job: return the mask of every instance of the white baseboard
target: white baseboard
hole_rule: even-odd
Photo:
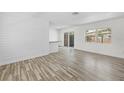
[[[97,52],[92,51],[88,50],[81,49],[75,48],[73,49],[75,49],[87,52],[89,52],[102,55],[109,56],[113,57],[118,58],[124,59],[124,57],[122,56],[118,56],[113,54],[109,54]]]
[[[39,54],[34,56],[29,56],[17,57],[13,58],[15,57],[11,58],[10,58],[0,62],[0,66],[3,65],[14,63],[26,60],[38,57],[48,55],[50,53],[41,53],[43,54]]]

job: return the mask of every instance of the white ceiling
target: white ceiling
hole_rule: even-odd
[[[82,12],[77,15],[72,15],[71,11],[70,13],[68,12],[64,13],[60,12],[61,13],[50,13],[48,14],[50,18],[49,17],[50,21],[54,24],[52,25],[55,25],[59,27],[67,26],[80,24],[84,24],[98,21],[110,19],[114,18],[123,17],[124,15],[123,11],[122,13],[117,12],[119,13],[114,12],[116,13],[112,12]]]
[[[27,18],[32,18],[30,17],[38,18],[43,17],[47,18],[52,25],[57,27],[60,28],[66,26],[81,24],[89,23],[97,21],[110,19],[119,17],[123,17],[124,15],[124,13],[122,12],[81,12],[77,15],[72,15],[72,12],[3,12],[5,13],[1,12],[0,15],[0,17],[4,17],[3,18],[5,17],[13,19],[16,19],[14,18],[21,20]]]

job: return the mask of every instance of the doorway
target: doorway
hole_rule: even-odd
[[[67,32],[69,33],[64,33],[64,46],[67,47],[74,47],[74,32]]]

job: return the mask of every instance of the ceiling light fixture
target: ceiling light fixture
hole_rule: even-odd
[[[78,15],[80,13],[78,12],[73,12],[72,15]]]

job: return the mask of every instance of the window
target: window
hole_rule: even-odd
[[[98,43],[111,43],[111,29],[109,28],[105,28],[103,29],[97,29],[97,39]]]
[[[102,29],[98,29],[90,30],[86,31],[86,42],[91,42],[104,43],[111,43],[111,29],[109,28],[100,28]]]
[[[92,30],[88,30],[86,33],[86,41],[89,42],[96,42],[96,29]]]

